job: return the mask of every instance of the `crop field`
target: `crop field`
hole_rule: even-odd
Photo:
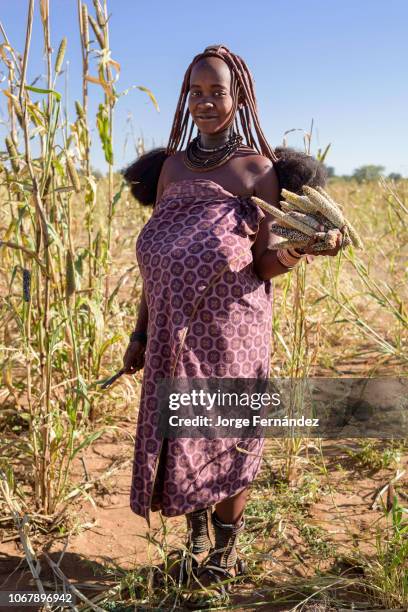
[[[133,199],[120,173],[114,170],[118,64],[110,53],[107,4],[77,4],[83,66],[81,100],[75,101],[75,117],[68,119],[63,85],[65,38],[52,51],[48,0],[41,0],[37,7],[44,34],[46,85],[27,82],[34,2],[28,1],[26,46],[17,50],[7,36],[7,23],[1,26],[0,60],[2,73],[3,138],[0,153],[0,590],[61,591],[64,587],[76,595],[76,610],[182,610],[185,590],[173,577],[166,556],[185,540],[184,518],[167,519],[154,512],[151,528],[129,509],[131,470],[142,373],[121,377],[106,390],[99,383],[119,371],[138,310],[142,286],[135,255],[135,239],[152,212]],[[228,610],[406,610],[408,606],[408,439],[400,436],[379,438],[291,438],[267,440],[261,473],[252,485],[246,513],[247,529],[240,542],[241,555],[248,561],[249,573],[232,585]],[[314,261],[273,280],[272,376],[279,378],[407,378],[408,361],[408,180],[347,181],[331,178],[326,189],[341,204],[365,243],[361,251],[349,246],[336,257],[316,257]],[[91,125],[96,123],[106,162],[107,174],[99,179],[92,170],[90,154]],[[97,117],[89,116],[89,95],[99,96]],[[139,87],[153,104],[158,104],[152,92]]]

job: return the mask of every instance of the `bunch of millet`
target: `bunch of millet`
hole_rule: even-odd
[[[363,244],[357,232],[345,217],[342,209],[322,187],[313,188],[306,185],[303,188],[304,195],[300,195],[282,188],[281,192],[286,201],[280,201],[281,210],[256,197],[252,197],[253,201],[263,209],[273,215],[277,220],[271,232],[286,239],[270,248],[278,249],[299,248],[311,247],[314,252],[336,248],[336,228],[343,232],[342,248],[352,244],[357,248],[362,248]],[[324,231],[318,231],[320,226],[324,226]],[[317,238],[316,243],[312,244],[313,237]]]

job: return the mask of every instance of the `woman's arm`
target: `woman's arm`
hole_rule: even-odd
[[[291,269],[281,264],[277,257],[277,249],[272,250],[271,246],[280,242],[280,238],[271,233],[271,226],[275,219],[271,214],[265,212],[265,217],[260,223],[259,230],[252,248],[253,255],[254,269],[259,278],[265,281],[284,273]],[[255,184],[254,195],[279,208],[280,190],[278,178],[271,162],[269,166],[265,166],[265,170]],[[301,252],[306,256],[306,260],[309,264],[313,260],[315,256],[336,256],[341,249],[343,238],[341,231],[336,229],[337,236],[335,248],[320,251],[317,253],[313,254],[313,246],[318,237],[311,237],[310,242]],[[324,227],[322,225],[319,231],[323,231]]]
[[[136,325],[133,331],[146,333],[148,324],[148,310],[147,305],[144,288],[144,285],[143,285],[140,303],[138,313]]]
[[[271,214],[264,212],[265,216],[260,223],[258,232],[252,248],[254,267],[255,272],[260,279],[265,281],[284,273],[289,272],[289,268],[280,263],[277,257],[277,251],[270,248],[273,244],[275,244],[282,240],[271,232],[271,227],[275,219]],[[280,189],[277,174],[271,162],[268,168],[260,177],[255,184],[254,195],[274,206],[280,208],[279,204],[280,198]]]

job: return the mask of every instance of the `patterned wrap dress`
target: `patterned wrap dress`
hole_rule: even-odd
[[[272,323],[272,284],[259,279],[254,272],[251,247],[265,213],[249,199],[233,195],[213,180],[198,178],[178,181],[168,185],[136,240],[136,255],[143,281],[148,311],[148,337],[135,443],[130,499],[131,511],[145,518],[150,527],[150,511],[161,511],[164,516],[176,516],[204,508],[236,494],[254,480],[261,466],[264,438],[184,438],[162,439],[159,429],[159,413],[156,386],[161,378],[270,378],[270,343]]]

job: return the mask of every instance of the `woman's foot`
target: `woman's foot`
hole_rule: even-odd
[[[192,592],[186,600],[186,604],[189,609],[203,609],[226,603],[229,599],[229,595],[232,585],[240,577],[246,573],[246,566],[244,560],[238,559],[234,567],[228,569],[222,568],[213,564],[209,561],[201,565],[197,570],[193,572],[194,581],[192,584]]]
[[[191,609],[202,609],[227,602],[231,585],[240,574],[245,573],[246,567],[242,560],[238,559],[236,545],[239,534],[243,531],[245,523],[243,518],[235,524],[228,524],[222,523],[214,511],[212,518],[215,536],[215,548],[211,550],[207,560],[193,574],[195,578],[192,587],[193,591],[186,601],[187,606]]]
[[[192,572],[196,572],[203,561],[207,558],[208,554],[212,547],[212,541],[211,537],[212,533],[211,507],[186,514],[187,532],[187,541],[185,547],[171,552],[167,555],[166,562],[160,565],[157,569],[155,583],[159,586],[164,584],[166,580],[166,574],[175,585],[189,585],[192,577]]]

